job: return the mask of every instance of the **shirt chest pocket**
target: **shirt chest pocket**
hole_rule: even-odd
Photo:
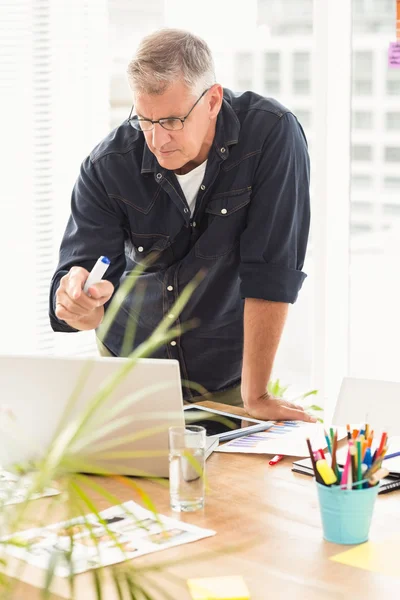
[[[208,259],[215,259],[228,254],[239,243],[240,237],[246,225],[247,209],[250,202],[251,187],[243,189],[219,194],[212,197],[206,207],[204,215],[201,224],[201,233],[196,243],[195,250],[197,257]]]
[[[125,249],[126,253],[134,262],[138,263],[147,256],[152,255],[151,264],[158,267],[165,267],[172,263],[173,255],[170,247],[171,243],[170,236],[161,234],[147,234],[130,231],[130,241],[129,248]]]

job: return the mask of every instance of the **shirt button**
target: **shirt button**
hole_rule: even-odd
[[[143,252],[144,248],[141,246],[140,246],[137,248],[138,252]]]
[[[162,174],[161,173],[157,173],[156,177],[158,180],[162,179]]]
[[[171,341],[170,344],[172,346],[176,346],[176,341]]]
[[[168,318],[173,319],[175,318],[173,314],[172,313],[168,315]]]
[[[227,212],[227,208],[226,210],[225,208],[221,210],[221,214],[226,215],[228,211]]]
[[[192,227],[195,228],[196,227],[196,223],[194,220],[192,223]]]
[[[184,213],[188,213],[189,211],[189,209],[188,208],[184,208]]]
[[[226,151],[225,147],[223,147],[220,149],[221,153],[224,153]]]
[[[173,289],[173,285],[172,287],[171,285],[167,287],[168,292],[169,291],[173,291],[174,287]]]
[[[203,192],[206,188],[205,185],[202,184],[200,187],[200,188]]]

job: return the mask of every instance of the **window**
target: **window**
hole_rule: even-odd
[[[358,51],[353,53],[353,92],[355,96],[371,95],[373,92],[373,52],[360,52]]]
[[[373,91],[373,88],[372,81],[364,80],[353,80],[353,94],[356,96],[368,96],[372,95]]]
[[[367,189],[371,187],[373,181],[371,176],[369,175],[360,175],[356,174],[358,175],[353,175],[351,179],[352,186],[356,189]]]
[[[353,111],[353,125],[354,129],[360,130],[371,129],[373,126],[373,113],[369,111]]]
[[[353,57],[353,73],[354,77],[367,78],[372,78],[373,64],[373,53],[368,51],[367,52],[363,51],[364,52],[355,51]]]
[[[389,96],[400,96],[400,69],[387,69],[386,91]]]
[[[306,95],[310,94],[310,82],[311,81],[307,80],[296,79],[293,83],[293,92],[298,95]]]
[[[352,159],[355,161],[371,161],[372,159],[372,148],[371,146],[363,145],[353,145],[352,148]]]
[[[395,190],[400,191],[400,177],[396,177],[386,176],[384,179],[384,188],[388,190]]]
[[[398,112],[390,112],[386,113],[386,129],[389,131],[400,130],[400,112],[396,111]]]
[[[384,157],[386,162],[393,163],[395,163],[400,162],[400,147],[385,147]]]
[[[311,65],[310,60],[310,53],[306,52],[300,52],[293,54],[293,91],[295,94],[306,95],[310,94]]]
[[[311,126],[311,113],[309,110],[299,109],[295,109],[293,112],[304,129],[309,129]]]
[[[237,79],[237,90],[241,92],[248,90],[251,90],[252,86],[253,57],[251,53],[238,53],[235,58],[235,71]]]
[[[280,54],[277,52],[269,52],[264,55],[264,87],[266,95],[272,95],[280,93]]]
[[[96,353],[94,331],[73,335],[52,333],[48,317],[48,300],[50,280],[57,263],[58,249],[67,220],[72,187],[79,173],[80,163],[97,142],[108,133],[108,104],[109,74],[102,66],[107,64],[108,53],[104,41],[108,32],[106,4],[93,0],[77,3],[38,1],[20,0],[2,5],[0,24],[2,47],[0,54],[0,79],[5,85],[1,95],[2,108],[8,122],[2,128],[3,143],[10,156],[9,167],[2,170],[2,186],[7,214],[0,236],[1,255],[13,256],[13,260],[3,264],[3,276],[13,293],[2,296],[2,308],[7,317],[3,321],[0,350],[8,353],[45,354],[63,353],[84,354]],[[22,167],[17,143],[23,138],[24,154]],[[11,222],[18,230],[18,236],[10,226]],[[29,288],[29,299],[26,303],[26,292]],[[26,176],[20,177],[21,167]]]
[[[388,203],[383,204],[383,209],[384,215],[391,216],[398,218],[400,217],[400,204]]]
[[[394,34],[395,14],[395,3],[390,0],[352,0],[353,18],[352,42],[354,50],[352,64],[353,93],[352,148],[353,172],[351,191],[350,283],[349,322],[349,376],[398,381],[400,377],[398,366],[398,340],[400,336],[400,321],[398,317],[398,278],[392,276],[397,271],[400,245],[400,141],[391,145],[389,136],[395,134],[399,136],[400,118],[400,69],[387,69],[387,47]],[[368,161],[364,172],[360,173],[361,165],[360,161]],[[375,126],[375,132],[366,137]],[[376,99],[367,98],[375,93]],[[383,296],[385,307],[382,311]],[[377,160],[373,160],[375,151]]]
[[[352,206],[352,210],[353,214],[356,213],[359,217],[359,214],[364,215],[366,215],[372,212],[373,205],[369,202],[363,201],[354,201]]]

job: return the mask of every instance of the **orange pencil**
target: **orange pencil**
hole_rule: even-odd
[[[368,441],[366,439],[362,444],[362,459],[364,459],[366,448],[367,450],[368,445]]]

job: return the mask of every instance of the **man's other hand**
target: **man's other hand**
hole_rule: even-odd
[[[245,409],[251,417],[265,421],[284,420],[297,420],[309,422],[317,422],[317,419],[306,413],[303,407],[292,403],[286,400],[272,396],[268,392],[254,401],[249,401],[244,403]]]

